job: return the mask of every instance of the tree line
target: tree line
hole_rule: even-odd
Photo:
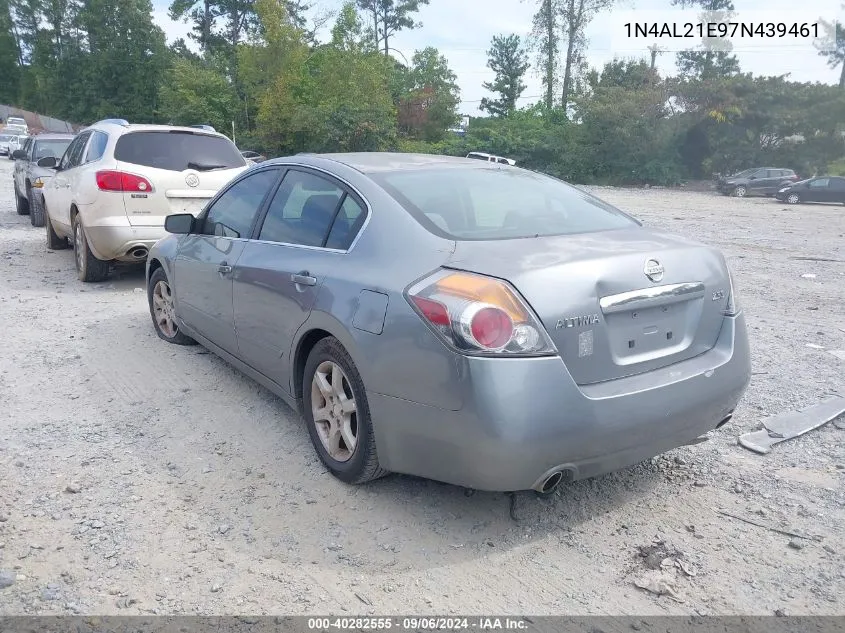
[[[422,27],[418,12],[431,0],[350,0],[334,12],[316,12],[307,0],[172,0],[170,17],[190,24],[189,38],[168,46],[163,31],[153,22],[151,0],[0,0],[0,102],[83,124],[112,116],[139,122],[186,124],[207,123],[229,134],[233,121],[239,146],[278,155],[300,152],[397,150],[460,154],[477,149],[507,156],[526,166],[577,182],[672,184],[753,165],[788,166],[805,175],[827,171],[845,172],[845,34],[840,23],[826,24],[829,44],[820,46],[821,62],[842,70],[839,85],[799,83],[786,76],[755,77],[743,72],[731,49],[705,41],[696,49],[676,54],[677,74],[662,77],[655,68],[660,49],[645,51],[642,59],[617,59],[598,69],[588,66],[586,28],[596,15],[611,8],[613,0],[534,0],[533,31],[526,37],[504,32],[492,38],[487,61],[494,78],[482,85],[488,93],[463,136],[449,131],[459,120],[460,91],[444,54],[432,47],[415,51],[408,60],[390,46],[397,32]],[[732,0],[666,0],[705,11],[734,10]],[[528,72],[541,76],[544,94],[537,103],[522,106]]]

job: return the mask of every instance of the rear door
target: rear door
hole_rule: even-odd
[[[765,193],[767,189],[768,177],[768,169],[759,169],[749,175],[748,184],[747,186],[750,194],[751,193],[759,195]]]
[[[199,219],[196,233],[182,237],[175,263],[175,279],[179,312],[182,319],[194,330],[229,353],[237,354],[237,343],[234,330],[232,296],[233,270],[247,242],[263,204],[276,183],[280,172],[279,168],[268,168],[251,173],[236,181],[211,203],[206,212]]]
[[[365,206],[362,200],[341,183],[322,173],[295,168],[288,171],[269,205],[256,239],[248,243],[236,266],[234,288],[235,324],[241,358],[285,389],[289,388],[290,372],[289,354],[295,333],[308,317],[325,277],[339,266],[343,266],[346,252],[366,218]]]
[[[18,192],[23,195],[27,195],[26,180],[26,174],[28,165],[32,155],[33,138],[28,138],[24,144],[23,149],[27,156],[23,159],[16,160],[14,166],[14,179]]]
[[[163,226],[165,217],[170,214],[187,213],[198,215],[223,186],[246,169],[247,163],[233,143],[225,137],[200,130],[180,130],[167,129],[131,131],[121,136],[115,146],[114,155],[118,170],[144,177],[152,184],[152,191],[123,192],[123,201],[129,223],[134,226]]]

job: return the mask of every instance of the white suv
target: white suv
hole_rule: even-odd
[[[67,248],[67,239],[72,237],[78,276],[84,282],[101,281],[107,277],[111,261],[144,263],[150,246],[165,235],[164,222],[166,215],[185,212],[197,215],[222,186],[249,166],[234,144],[221,134],[195,128],[152,125],[131,125],[122,120],[111,119],[96,123],[77,135],[56,165],[55,159],[42,159],[38,164],[42,167],[55,167],[56,173],[43,188],[48,249]]]

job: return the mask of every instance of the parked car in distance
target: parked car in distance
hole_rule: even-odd
[[[267,160],[266,156],[264,156],[256,152],[249,150],[242,150],[240,154],[249,161],[256,164]]]
[[[767,196],[773,195],[780,189],[790,183],[798,181],[798,177],[792,169],[763,167],[748,169],[733,175],[719,178],[717,182],[717,188],[720,193],[740,197],[759,195]]]
[[[28,130],[28,125],[23,117],[8,117],[6,121],[6,126],[15,126],[25,129],[23,130]]]
[[[18,132],[10,133],[4,132],[0,134],[0,155],[10,157],[14,150],[18,148],[19,143],[18,139],[20,135]]]
[[[27,136],[13,136],[9,142],[8,147],[8,156],[9,160],[14,160],[13,155],[15,151],[22,148],[24,144],[29,137]]]
[[[154,244],[147,262],[147,289],[153,327],[160,338],[179,345],[200,342],[294,406],[300,405],[316,452],[329,471],[347,483],[363,483],[392,470],[483,490],[552,492],[564,477],[579,479],[622,468],[696,439],[729,420],[751,377],[746,327],[724,256],[714,248],[649,228],[596,197],[543,174],[461,158],[407,154],[362,153],[295,156],[269,160],[246,171],[221,190],[200,215],[175,214],[164,225],[173,235]]]
[[[465,157],[472,159],[514,166],[517,163],[512,159],[506,158],[482,152],[471,152]]]
[[[80,280],[90,282],[106,279],[112,262],[143,263],[152,244],[165,235],[164,218],[171,213],[198,214],[223,185],[247,167],[246,161],[228,138],[220,134],[195,128],[154,125],[132,125],[121,120],[106,120],[91,125],[75,137],[59,161],[47,158],[37,162],[40,167],[54,167],[55,175],[42,188],[48,249],[67,248],[69,238],[73,240],[77,273]]]
[[[44,226],[44,221],[42,189],[46,183],[54,174],[54,170],[38,166],[39,161],[46,158],[51,158],[56,160],[62,156],[74,137],[70,134],[55,134],[47,133],[27,138],[22,148],[13,152],[12,158],[16,160],[13,174],[14,184],[14,190],[17,213],[22,215],[29,214],[32,225],[38,227]]]
[[[845,204],[845,178],[834,176],[825,176],[804,180],[782,188],[774,195],[778,200],[793,204],[805,202],[834,203]]]

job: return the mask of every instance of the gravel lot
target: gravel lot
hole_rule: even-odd
[[[0,613],[400,614],[404,613],[459,614],[845,614],[845,421],[839,420],[760,456],[737,446],[736,435],[758,428],[762,417],[813,403],[829,394],[845,395],[845,363],[827,350],[845,350],[845,207],[790,207],[765,199],[729,199],[706,193],[604,189],[598,193],[647,222],[722,247],[733,267],[752,338],[754,373],[751,386],[733,421],[704,443],[679,449],[631,469],[564,487],[549,501],[525,492],[515,496],[512,519],[509,495],[482,493],[403,476],[392,476],[364,487],[347,487],[323,472],[299,417],[274,396],[202,349],[169,346],[155,337],[146,307],[142,271],[129,271],[103,284],[84,285],[75,279],[71,251],[46,251],[44,233],[14,213],[10,161],[0,162],[0,318],[3,328],[0,374]],[[671,595],[658,596],[636,586],[659,581]],[[719,513],[720,509],[768,527],[759,527]],[[810,536],[794,538],[769,528]]]

